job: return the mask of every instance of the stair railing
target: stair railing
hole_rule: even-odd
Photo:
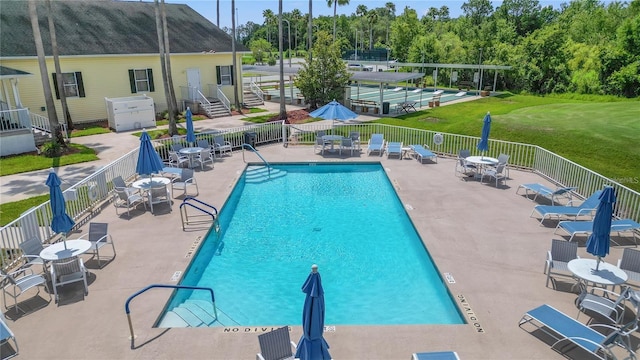
[[[245,155],[245,148],[247,148],[251,150],[260,158],[267,168],[268,170],[268,174],[270,177],[271,166],[260,154],[252,145],[245,143],[242,144],[242,150],[243,160],[246,164]]]
[[[222,90],[222,86],[218,84],[217,89],[217,97],[229,113],[231,112],[231,107],[229,99],[227,97]]]
[[[176,289],[199,290],[204,290],[209,292],[210,294],[213,306],[215,319],[217,319],[217,310],[215,304],[215,298],[214,294],[213,289],[204,287],[191,286],[185,285],[179,285],[157,284],[152,284],[140,290],[128,297],[125,303],[125,312],[127,316],[129,326],[131,343],[132,349],[134,344],[135,336],[131,319],[130,313],[130,309],[129,305],[132,300],[139,295],[153,288],[171,288]]]
[[[251,81],[250,84],[250,91],[254,94],[263,102],[264,102],[264,93],[257,84],[253,81]]]
[[[180,211],[183,231],[185,231],[185,225],[191,225],[204,222],[200,221],[200,222],[189,221],[189,217],[187,213],[187,206],[195,209],[205,214],[199,216],[206,216],[210,219],[212,223],[216,223],[216,217],[218,213],[217,208],[196,198],[192,196],[187,196],[180,205]],[[217,225],[215,229],[218,234],[219,232],[219,225],[215,224]],[[196,202],[202,205],[202,207],[191,203]],[[204,207],[211,209],[212,210],[207,210],[203,208]],[[206,221],[208,224],[209,220]]]

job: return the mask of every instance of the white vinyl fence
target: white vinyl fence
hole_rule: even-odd
[[[387,141],[400,141],[406,144],[425,144],[433,151],[442,156],[455,157],[460,148],[474,150],[479,139],[478,137],[441,133],[443,141],[440,145],[434,143],[434,136],[438,132],[403,127],[369,123],[361,124],[335,124],[317,123],[290,125],[278,122],[258,125],[251,125],[212,132],[196,134],[197,139],[213,143],[214,136],[222,135],[226,141],[230,142],[234,150],[239,150],[245,142],[247,133],[251,133],[256,145],[272,143],[281,143],[285,146],[314,145],[316,132],[321,130],[329,134],[347,135],[352,131],[359,131],[363,148],[373,133],[382,133]],[[501,153],[510,154],[509,166],[532,171],[561,186],[573,186],[578,188],[578,194],[584,198],[606,185],[611,185],[616,189],[617,201],[614,215],[620,218],[629,218],[640,222],[640,193],[542,148],[532,145],[489,139],[489,151],[486,156],[496,157]],[[63,192],[67,201],[67,211],[80,227],[95,212],[99,212],[112,201],[113,177],[120,176],[126,180],[135,178],[138,149],[134,149],[117,160],[84,179]],[[20,253],[17,246],[24,240],[35,237],[46,243],[56,242],[60,236],[53,233],[49,226],[51,222],[51,211],[49,201],[28,211],[19,218],[0,229],[0,266],[4,269],[14,266],[19,260]],[[176,142],[187,143],[183,136],[168,139],[154,140],[154,146],[163,160],[168,160],[170,145]]]

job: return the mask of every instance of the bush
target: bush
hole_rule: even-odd
[[[268,61],[268,65],[271,66],[277,65],[276,64],[276,59],[274,58],[270,58]]]
[[[60,144],[54,141],[49,141],[41,146],[41,153],[46,157],[52,158],[59,157],[62,155],[62,148]]]

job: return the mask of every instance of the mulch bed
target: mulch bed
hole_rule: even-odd
[[[287,112],[287,118],[286,123],[289,124],[296,124],[303,123],[310,118],[309,113],[307,110],[302,109],[300,110],[295,110]],[[278,115],[274,116],[268,120],[269,122],[274,121],[280,121]]]

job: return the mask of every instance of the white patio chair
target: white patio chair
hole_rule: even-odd
[[[172,167],[182,167],[183,164],[189,164],[189,157],[180,154],[174,151],[170,152],[169,153],[169,165]]]
[[[201,170],[204,170],[204,164],[209,161],[212,165],[212,169],[214,166],[214,157],[211,151],[207,148],[200,151],[196,160],[200,164],[201,168]]]
[[[213,146],[216,152],[220,153],[221,157],[224,153],[228,153],[231,154],[232,148],[231,144],[229,141],[225,141],[223,135],[219,135],[214,137],[214,142]]]
[[[51,266],[51,277],[55,300],[56,304],[59,302],[58,287],[77,282],[83,282],[84,288],[84,296],[88,295],[88,288],[86,275],[87,271],[81,258],[77,257],[67,259],[52,261]]]
[[[316,139],[316,141],[314,145],[314,152],[317,151],[318,147],[320,150],[320,154],[324,154],[325,148],[329,145],[325,142],[324,141],[321,136],[317,136]]]
[[[173,190],[182,190],[184,196],[186,196],[188,192],[188,187],[195,187],[196,191],[196,194],[191,196],[197,196],[199,193],[198,185],[195,178],[193,170],[189,169],[183,169],[181,174],[179,178],[177,178],[173,181],[171,185]]]
[[[342,155],[342,153],[343,149],[347,149],[350,150],[350,153],[352,156],[355,149],[355,147],[353,141],[351,138],[344,138],[341,140],[340,149],[340,155]]]
[[[91,222],[89,225],[89,232],[83,235],[78,239],[86,240],[90,241],[92,244],[91,248],[86,252],[94,255],[97,259],[99,268],[101,266],[100,249],[107,245],[111,245],[113,253],[112,260],[116,257],[116,252],[112,236],[108,232],[108,224],[106,223]]]
[[[38,293],[33,297],[39,295],[39,286],[43,286],[51,299],[47,285],[47,281],[45,277],[41,275],[34,274],[32,269],[23,267],[13,272],[7,273],[0,269],[0,274],[3,278],[3,281],[9,282],[3,286],[3,302],[6,309],[8,310],[8,303],[6,297],[7,295],[14,299],[14,308],[17,314],[19,309],[23,311],[18,305],[17,298],[27,291],[35,287],[38,289]]]
[[[485,176],[496,179],[495,180],[496,186],[497,187],[500,180],[504,180],[505,184],[506,184],[507,177],[506,172],[506,163],[500,163],[494,168],[487,168],[483,170],[481,177],[481,181],[482,183]]]
[[[169,207],[169,211],[172,211],[171,204],[171,196],[170,191],[168,186],[164,184],[159,185],[155,185],[149,188],[147,195],[148,200],[151,210],[151,212],[155,214],[154,205],[165,203],[167,203]],[[188,170],[193,171],[188,169],[183,169],[183,171]]]
[[[462,177],[475,176],[477,173],[478,169],[475,165],[468,163],[465,159],[470,156],[470,152],[467,148],[459,151],[455,169],[455,173],[464,176]]]
[[[22,257],[25,261],[25,264],[21,267],[29,267],[35,265],[42,266],[44,274],[47,272],[46,266],[46,262],[41,258],[39,254],[44,248],[42,241],[36,237],[34,237],[20,243],[19,246],[22,252]]]
[[[138,193],[135,193],[129,190],[129,188],[114,188],[114,196],[113,203],[116,210],[116,214],[120,215],[118,212],[118,208],[127,208],[127,215],[130,216],[130,209],[142,203],[144,206],[146,212],[146,204],[143,196]]]
[[[546,285],[547,288],[552,274],[558,275],[569,276],[573,278],[573,274],[569,275],[568,262],[579,257],[577,256],[578,242],[568,242],[563,240],[553,239],[552,242],[551,248],[548,252],[545,264],[544,272],[547,276]]]
[[[3,351],[1,355],[3,360],[9,359],[18,355],[19,351],[18,344],[15,335],[6,323],[4,314],[0,311],[0,348],[11,351],[12,352],[5,352]],[[10,350],[6,348],[4,348],[4,344],[8,344],[12,340],[14,349]]]

